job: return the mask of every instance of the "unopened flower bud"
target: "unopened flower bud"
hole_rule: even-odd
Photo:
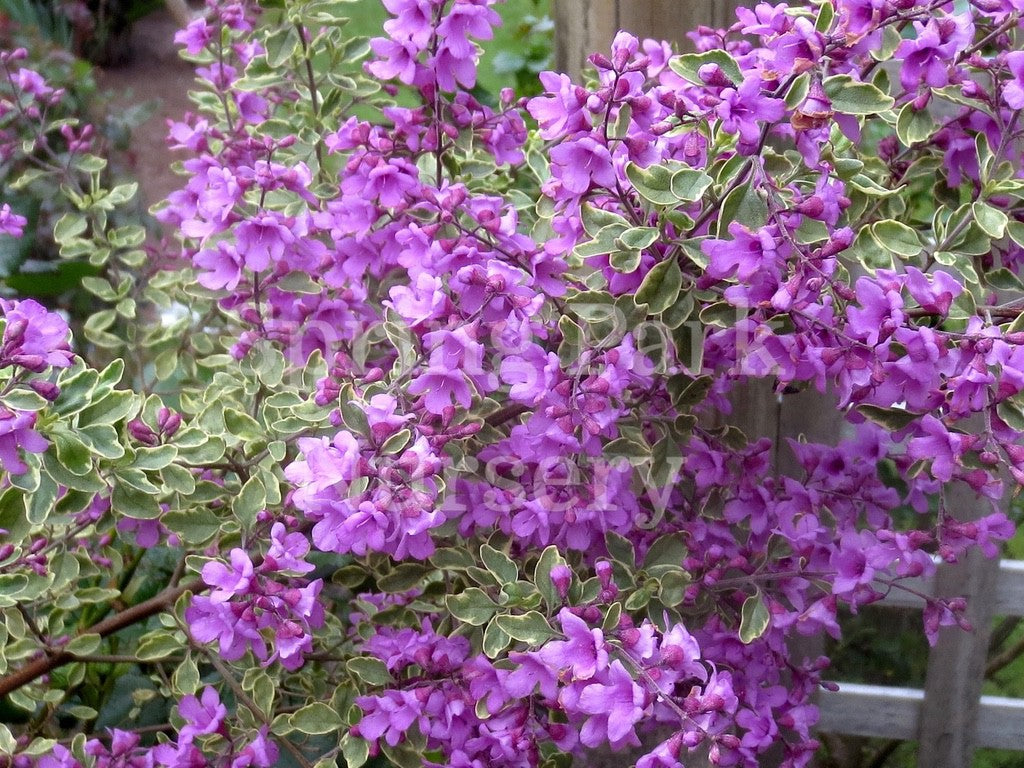
[[[159,444],[158,437],[149,426],[139,419],[133,419],[128,424],[128,431],[134,439],[148,446],[155,446]]]
[[[572,579],[572,574],[569,568],[563,564],[557,564],[550,570],[550,578],[556,592],[563,601],[567,598]]]
[[[730,78],[726,75],[719,65],[714,63],[701,65],[697,73],[701,81],[707,85],[714,87],[731,87],[734,85]]]
[[[56,400],[60,393],[60,389],[55,383],[44,380],[35,380],[30,382],[29,386],[38,394],[48,401],[52,402]]]
[[[33,354],[15,354],[9,358],[10,362],[25,368],[30,371],[37,373],[44,371],[47,367],[46,361],[41,355]]]

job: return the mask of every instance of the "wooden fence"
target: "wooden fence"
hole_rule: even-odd
[[[934,579],[916,584],[923,594],[968,597],[967,618],[975,629],[968,633],[957,627],[943,628],[929,658],[924,690],[841,683],[839,691],[820,695],[820,732],[919,741],[918,768],[970,768],[976,746],[1024,750],[1024,701],[981,695],[992,621],[995,616],[1024,616],[1024,561],[997,562],[974,551],[957,565],[941,565]],[[691,46],[685,34],[700,25],[730,26],[737,7],[754,5],[757,0],[552,0],[556,27],[556,69],[577,76],[588,53],[607,52],[614,33],[623,28],[641,37],[673,40],[683,51]],[[813,392],[779,396],[772,391],[771,382],[752,381],[741,386],[732,398],[736,409],[728,421],[752,437],[769,436],[780,446],[785,438],[805,437],[811,441],[832,442],[842,429],[842,419],[833,398]],[[982,513],[973,493],[964,486],[954,486],[946,490],[946,505],[963,521]],[[791,649],[795,655],[818,656],[823,649],[820,638],[797,638]],[[883,603],[895,607],[920,607],[923,602],[904,591],[894,589]],[[781,472],[795,472],[795,460],[789,451],[777,449],[773,464]]]
[[[1024,561],[988,560],[974,553],[956,566],[941,565],[934,580],[912,579],[906,584],[922,595],[941,596],[963,595],[968,598],[968,618],[974,628],[970,633],[957,627],[942,628],[937,644],[930,651],[924,690],[839,682],[838,692],[821,692],[818,701],[821,717],[817,730],[828,733],[918,741],[918,768],[970,768],[976,747],[1024,750],[1024,699],[981,695],[993,617],[1024,617]],[[893,608],[922,608],[925,599],[906,590],[892,589],[881,604]]]

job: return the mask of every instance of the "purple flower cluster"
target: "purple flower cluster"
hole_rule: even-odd
[[[312,650],[312,631],[323,625],[325,611],[317,598],[323,586],[322,580],[317,579],[301,585],[293,585],[291,577],[300,576],[314,569],[304,558],[309,549],[309,542],[303,534],[286,532],[283,522],[272,525],[270,547],[258,568],[244,550],[236,548],[230,552],[230,565],[213,560],[203,567],[202,579],[210,589],[208,594],[195,596],[186,612],[186,617],[192,637],[201,644],[217,641],[220,655],[228,661],[240,659],[248,650],[265,665],[277,661],[286,669],[295,670],[304,664],[304,655]]]
[[[70,366],[74,356],[70,349],[68,324],[60,315],[50,312],[37,302],[29,299],[19,301],[0,299],[0,312],[5,320],[0,348],[0,369],[10,369],[11,380],[7,384],[7,392],[17,384],[24,383],[38,394],[51,401],[59,395],[59,390],[53,382],[43,378],[31,378],[29,374],[42,374],[53,368],[65,368]],[[0,467],[11,474],[21,474],[29,469],[19,454],[22,450],[32,453],[43,453],[50,443],[34,430],[38,413],[9,407],[0,402]]]
[[[222,749],[218,755],[208,755],[197,746],[196,737],[217,734],[230,737],[226,721],[228,711],[215,688],[206,687],[199,697],[188,695],[179,702],[178,711],[184,723],[178,731],[176,741],[162,743],[153,747],[141,745],[141,734],[114,729],[109,732],[109,743],[99,738],[91,738],[84,744],[88,762],[83,764],[63,745],[55,745],[51,754],[33,763],[24,758],[15,758],[13,768],[83,768],[87,765],[96,768],[215,768],[271,768],[277,764],[279,751],[264,726],[247,744],[228,739],[221,741]]]
[[[197,280],[241,326],[233,352],[242,358],[269,341],[299,367],[316,351],[328,364],[309,400],[331,413],[334,435],[301,436],[283,472],[292,489],[285,504],[306,518],[313,547],[365,563],[432,558],[440,545],[479,552],[479,541],[495,535],[523,563],[550,545],[575,564],[551,572],[560,605],[557,639],[487,656],[465,637],[478,631],[429,606],[427,590],[366,600],[349,618],[358,651],[383,661],[393,682],[356,700],[364,715],[352,735],[389,748],[419,739],[455,768],[538,765],[545,751],[634,746],[657,728],[668,737],[639,761],[642,768],[674,768],[699,749],[719,765],[755,766],[781,740],[787,766],[806,766],[814,749],[812,699],[825,662],[792,659],[786,642],[793,634],[837,633],[840,608],[857,608],[975,546],[992,555],[1013,528],[996,506],[974,523],[959,523],[942,502],[943,483],[962,480],[992,503],[1004,496],[1005,474],[1024,479],[1024,449],[1007,410],[1024,392],[1024,338],[976,272],[1006,268],[1008,285],[1024,260],[1024,248],[1002,235],[975,246],[976,226],[956,210],[935,221],[934,242],[880,213],[921,152],[939,169],[939,183],[990,211],[986,233],[1024,225],[1012,196],[985,193],[992,168],[1021,167],[1017,110],[1024,101],[1024,60],[975,44],[1021,8],[996,0],[956,11],[949,4],[840,0],[831,19],[781,4],[743,9],[731,33],[702,29],[693,35],[701,63],[675,58],[668,45],[618,33],[609,53],[591,56],[597,80],[588,87],[553,71],[541,74],[544,94],[520,104],[506,91],[489,107],[467,92],[476,82],[477,42],[490,39],[497,18],[490,0],[386,0],[390,17],[366,67],[396,100],[375,120],[353,117],[329,127],[318,160],[292,161],[296,137],[270,138],[261,126],[281,109],[280,93],[233,87],[263,51],[238,3],[219,5],[179,36],[189,52],[216,61],[199,72],[226,111],[223,119],[191,117],[170,127],[190,179],[159,216],[180,231]],[[308,541],[278,524],[260,564],[240,548],[202,568],[207,592],[194,598],[186,616],[197,642],[218,642],[222,657],[302,666],[324,621],[320,580],[306,583]],[[734,385],[747,377],[834,392],[851,425],[834,446],[751,438],[708,426],[728,411]],[[602,626],[622,589],[663,536],[676,537],[684,549],[670,566],[685,584],[671,595],[667,576],[632,613]],[[887,103],[902,111],[898,133],[886,119],[876,159],[861,161],[861,130]],[[906,29],[892,56],[902,65],[899,84],[871,80],[885,29]],[[480,577],[495,606],[514,613],[531,599],[529,583],[493,584]],[[963,622],[964,605],[956,600],[929,604],[924,630]],[[947,115],[926,138],[906,140],[906,116],[932,121],[929,104],[942,97]],[[741,638],[739,618],[749,600],[759,600],[767,617],[761,635]],[[612,564],[607,539],[628,541],[638,559]],[[378,605],[407,626],[371,625],[363,612]],[[901,506],[919,513],[918,529],[903,530],[892,517]],[[526,161],[530,119],[547,151]],[[572,590],[574,576],[593,571],[590,599]],[[792,477],[774,466],[779,451],[796,457]],[[539,201],[522,192],[532,182],[543,191]],[[670,180],[652,193],[642,180]]]

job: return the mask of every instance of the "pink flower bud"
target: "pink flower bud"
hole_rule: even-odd
[[[148,425],[138,419],[134,419],[128,423],[128,431],[134,439],[148,446],[155,446],[159,444],[159,438]]]
[[[550,579],[559,597],[564,601],[567,597],[572,579],[572,574],[569,568],[563,564],[557,564],[550,570]]]
[[[52,402],[56,400],[60,393],[59,387],[53,382],[42,380],[33,380],[28,384],[34,391],[48,401]]]

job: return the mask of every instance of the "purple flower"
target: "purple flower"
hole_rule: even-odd
[[[970,448],[978,438],[963,434],[950,432],[940,420],[927,414],[919,423],[920,435],[911,439],[907,445],[907,455],[914,460],[930,460],[932,476],[944,482],[950,481],[960,464],[960,459],[964,452]]]
[[[901,60],[900,81],[904,88],[909,90],[918,88],[922,82],[936,89],[949,84],[949,68],[958,53],[966,48],[974,38],[974,27],[969,15],[959,16],[946,15],[938,18],[930,18],[926,24],[915,22],[916,38],[903,40],[893,55],[894,59]]]
[[[230,552],[231,568],[220,562],[209,562],[203,566],[202,575],[204,582],[215,589],[211,590],[210,595],[213,602],[225,602],[237,595],[246,593],[252,584],[254,573],[254,567],[247,553],[243,549],[235,548]]]
[[[382,80],[398,79],[409,86],[414,83],[418,69],[417,56],[420,49],[411,41],[401,42],[384,38],[374,38],[371,42],[371,47],[376,57],[375,61],[370,62],[365,66],[369,72]]]
[[[458,369],[431,366],[412,381],[408,388],[409,394],[425,394],[425,406],[431,413],[440,414],[454,402],[464,408],[468,408],[472,402],[472,393],[464,374]]]
[[[567,641],[549,641],[538,653],[539,658],[554,669],[570,669],[575,680],[589,680],[606,668],[608,663],[608,655],[605,645],[602,630],[592,629],[586,623],[567,608],[563,608],[559,613],[559,619],[563,633],[568,637]]]
[[[561,143],[553,148],[550,153],[554,176],[560,179],[564,188],[575,195],[582,195],[589,191],[592,184],[609,188],[615,187],[616,178],[609,149],[588,134]]]
[[[488,40],[493,37],[492,26],[501,25],[501,17],[485,4],[455,3],[437,25],[436,34],[453,56],[460,59],[470,59],[476,55],[475,47],[469,38]]]
[[[279,261],[284,257],[285,249],[295,242],[295,236],[278,215],[268,213],[240,223],[236,228],[235,235],[238,252],[244,260],[246,267],[254,271],[266,270],[273,262]]]
[[[905,318],[903,299],[900,293],[898,284],[886,284],[862,276],[856,283],[856,297],[861,307],[851,305],[846,309],[849,320],[849,331],[858,338],[873,346],[888,338],[903,322]]]
[[[288,571],[296,573],[307,573],[315,569],[315,566],[302,560],[309,551],[309,541],[303,534],[298,532],[286,533],[286,528],[282,522],[274,522],[271,531],[271,545],[264,559],[263,568],[272,571]]]
[[[364,696],[356,699],[356,704],[363,710],[364,714],[357,727],[360,735],[367,740],[375,741],[383,737],[387,744],[394,747],[401,741],[405,733],[421,714],[422,705],[412,691],[387,691],[381,696]]]
[[[179,731],[181,740],[191,741],[194,736],[217,733],[221,728],[228,711],[221,702],[217,690],[208,685],[203,691],[200,700],[191,695],[184,696],[179,704],[179,714],[185,719],[187,724]]]
[[[179,45],[184,45],[189,55],[197,56],[213,38],[215,30],[204,18],[197,18],[190,22],[186,28],[175,33],[174,42]]]
[[[574,85],[568,75],[547,71],[540,73],[539,78],[546,91],[545,95],[532,98],[527,104],[527,110],[538,122],[541,129],[540,134],[543,139],[551,140],[589,129],[588,115],[584,110],[588,94],[582,87]]]
[[[241,658],[250,646],[257,658],[266,659],[267,653],[265,643],[256,624],[256,618],[251,608],[245,605],[212,601],[210,597],[203,595],[196,595],[186,611],[186,620],[192,637],[201,644],[217,640],[220,653],[225,660],[233,661]]]
[[[44,453],[50,444],[33,429],[36,421],[36,414],[31,412],[14,411],[0,405],[0,468],[11,474],[21,474],[29,469],[19,456],[18,449],[23,449],[31,453]]]
[[[255,738],[238,753],[230,764],[230,768],[271,768],[278,764],[279,750],[277,746],[269,737],[266,725],[262,726]]]
[[[226,289],[232,291],[236,289],[241,280],[244,261],[232,243],[222,240],[216,243],[215,249],[204,249],[197,252],[193,259],[195,266],[201,270],[196,279],[201,285],[212,290]]]
[[[635,739],[634,726],[643,718],[647,703],[647,697],[644,691],[633,679],[620,661],[614,660],[609,668],[606,682],[585,685],[576,697],[569,697],[575,710],[591,715],[580,731],[580,740],[585,746],[595,747],[607,742],[615,746]]]
[[[443,290],[443,282],[438,278],[422,271],[409,286],[400,285],[390,288],[390,304],[402,317],[412,327],[432,319],[440,318],[448,311],[450,304],[447,294]]]
[[[13,212],[9,204],[5,203],[0,208],[0,233],[8,235],[17,238],[22,236],[24,228],[27,223],[27,219],[23,216]]]
[[[737,88],[726,88],[721,92],[720,101],[715,110],[721,122],[722,128],[726,133],[738,134],[742,143],[753,146],[759,142],[761,130],[760,123],[780,121],[786,110],[785,101],[763,95],[761,78],[755,74],[745,78],[742,84]]]
[[[384,29],[392,39],[402,41],[407,40],[412,43],[414,47],[421,49],[426,47],[434,31],[434,5],[428,0],[384,0],[383,4],[393,17],[384,23]]]
[[[766,269],[774,270],[778,256],[777,251],[778,246],[774,229],[764,228],[755,232],[738,222],[731,222],[728,228],[733,240],[707,240],[701,243],[701,249],[710,259],[705,273],[711,278],[722,279],[734,277],[742,283],[748,281],[756,274]]]
[[[1012,79],[1003,84],[1003,96],[1007,106],[1015,110],[1024,109],[1024,51],[1012,51],[1006,55],[1006,64],[1010,71]]]
[[[69,329],[67,323],[60,315],[48,311],[35,300],[29,299],[19,301],[0,299],[0,308],[6,321],[0,353],[0,365],[19,365],[35,372],[41,372],[50,366],[62,368],[70,366],[73,358],[69,342]]]

